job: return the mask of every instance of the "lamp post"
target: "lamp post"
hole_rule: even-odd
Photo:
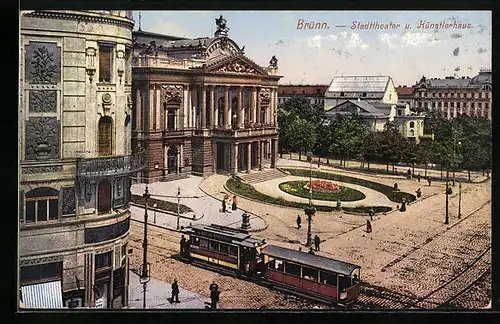
[[[308,208],[306,208],[305,212],[308,218],[308,226],[307,239],[306,246],[311,246],[312,242],[311,233],[311,228],[312,216],[315,212],[313,207],[312,204],[312,153],[308,153],[308,158],[310,165],[310,172],[309,193],[309,204]]]
[[[147,284],[150,280],[148,271],[147,254],[147,233],[148,215],[147,213],[148,209],[148,202],[150,195],[148,190],[148,186],[146,184],[145,193],[142,195],[145,199],[145,204],[144,227],[143,250],[143,259],[142,270],[141,275],[139,280],[143,287],[143,308],[146,309],[146,292]]]
[[[156,224],[156,212],[157,204],[153,204],[154,209],[155,207],[154,212],[154,224]]]
[[[176,227],[178,231],[180,227],[180,225],[179,227],[180,215],[180,186],[178,187],[177,198],[178,201],[177,206],[177,225]]]
[[[460,220],[461,216],[461,182],[459,182],[459,197],[458,212],[458,217]]]

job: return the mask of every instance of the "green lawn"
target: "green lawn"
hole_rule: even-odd
[[[354,184],[362,186],[378,191],[387,196],[389,200],[397,203],[401,203],[403,198],[405,198],[407,202],[411,202],[415,200],[416,196],[405,192],[397,191],[397,192],[392,190],[392,187],[378,183],[362,179],[355,178],[342,175],[324,172],[316,171],[312,171],[312,177]],[[288,172],[292,175],[296,176],[309,177],[310,175],[310,170],[295,169],[283,168],[283,170]]]
[[[148,201],[148,208],[150,208],[155,204],[157,204],[157,209],[170,212],[177,213],[177,203],[151,198],[149,198]],[[139,195],[132,195],[131,199],[131,203],[132,202],[141,206],[144,206],[145,202],[143,196]],[[193,210],[187,206],[180,204],[179,209],[181,214],[183,214],[189,212],[193,212]]]
[[[312,190],[312,199],[316,200],[335,201],[339,200],[344,201],[355,201],[364,199],[366,196],[361,192],[357,190],[343,186],[339,186],[340,190],[338,191],[324,191]],[[279,184],[279,188],[283,191],[289,194],[300,197],[305,198],[309,198],[309,190],[305,186],[310,181],[290,181]]]

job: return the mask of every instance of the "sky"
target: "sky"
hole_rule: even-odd
[[[329,84],[333,76],[362,75],[390,75],[396,85],[413,85],[423,76],[429,78],[451,76],[475,76],[481,68],[491,68],[492,30],[492,15],[490,11],[220,11],[141,11],[141,30],[190,38],[211,37],[216,29],[215,20],[221,13],[227,21],[228,36],[241,47],[245,45],[245,55],[262,66],[267,66],[271,57],[275,55],[278,60],[279,74],[283,76],[279,84]],[[387,29],[352,29],[353,22],[400,25],[399,27]],[[297,28],[300,21],[319,23],[329,28],[319,29]],[[469,28],[440,27],[441,22],[464,25]],[[139,11],[134,11],[135,31],[139,26]]]

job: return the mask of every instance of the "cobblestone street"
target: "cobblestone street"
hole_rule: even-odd
[[[366,216],[341,213],[317,212],[312,223],[313,235],[318,234],[322,241],[320,254],[361,265],[361,278],[363,283],[358,301],[350,307],[354,309],[375,309],[380,308],[403,309],[426,309],[442,307],[457,308],[484,308],[491,299],[491,283],[488,278],[491,268],[491,181],[462,184],[461,219],[458,218],[458,184],[449,198],[450,224],[444,225],[444,183],[433,183],[431,187],[413,180],[385,176],[380,178],[371,175],[357,174],[361,178],[389,185],[397,181],[402,191],[413,192],[420,186],[424,192],[423,198],[409,205],[406,212],[395,211],[374,216],[372,233],[365,233]],[[153,277],[170,283],[175,277],[185,290],[209,297],[208,285],[215,279],[221,287],[221,308],[323,308],[328,306],[305,301],[301,298],[289,297],[281,293],[253,283],[226,276],[177,261],[170,257],[178,252],[179,233],[150,225],[149,256]],[[239,208],[261,217],[267,225],[267,229],[251,234],[259,239],[266,238],[268,243],[296,249],[305,243],[307,224],[299,231],[295,225],[295,217],[301,210],[269,205],[239,197]],[[142,223],[133,220],[131,230],[131,245],[134,249],[131,259],[131,266],[138,267],[142,261]],[[213,175],[201,183],[200,187],[206,194],[218,197],[224,190],[225,176]],[[321,171],[333,171],[330,167],[321,167]]]

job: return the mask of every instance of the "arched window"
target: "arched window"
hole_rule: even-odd
[[[415,135],[415,133],[413,129],[410,129],[410,137],[414,137]]]
[[[59,213],[59,191],[55,189],[46,187],[34,189],[26,193],[26,203],[25,222],[29,223],[52,220],[58,219]]]
[[[101,181],[99,185],[98,192],[98,213],[101,214],[105,213],[109,213],[111,209],[111,184],[108,180],[104,179],[106,180]]]
[[[172,131],[176,129],[176,120],[175,122],[176,116],[176,110],[173,108],[168,108],[167,111],[167,130]]]
[[[231,115],[230,117],[233,125],[238,123],[239,116],[238,111],[238,99],[237,97],[233,97],[231,101]]]
[[[171,145],[167,153],[167,157],[168,171],[169,174],[173,174],[177,173],[177,166],[178,158],[177,160],[178,154],[177,146],[173,145]]]
[[[414,128],[414,123],[412,120],[410,123],[410,128]]]
[[[217,107],[218,113],[218,121],[217,126],[223,126],[225,123],[224,116],[225,118],[224,109],[225,109],[224,104],[224,98],[222,97],[220,98],[219,98]]]
[[[111,117],[106,116],[100,118],[98,126],[98,146],[99,156],[107,156],[112,155],[112,121]]]

